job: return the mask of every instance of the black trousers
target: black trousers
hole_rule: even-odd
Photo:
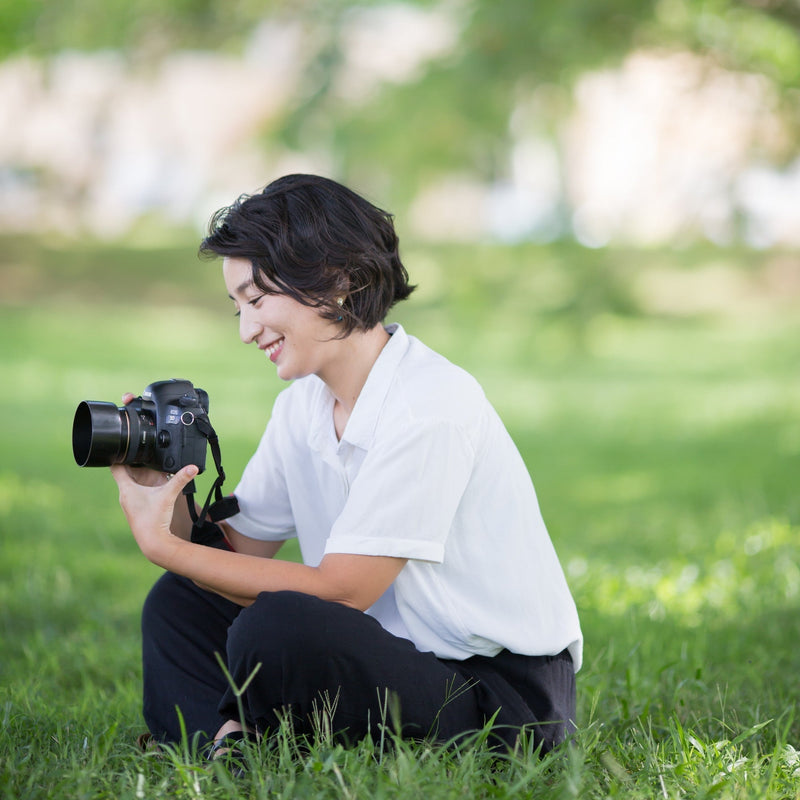
[[[495,744],[513,744],[523,726],[547,752],[574,730],[575,684],[573,665],[567,650],[556,656],[523,656],[504,651],[493,657],[476,656],[463,661],[439,659],[430,652],[419,652],[410,641],[389,634],[373,618],[354,609],[296,592],[261,593],[252,606],[243,608],[174,574],[164,573],[148,595],[142,615],[145,720],[153,736],[163,741],[181,740],[178,707],[188,733],[206,744],[227,719],[240,719],[236,698],[214,654],[219,652],[237,687],[241,687],[260,664],[242,699],[246,722],[263,734],[276,729],[286,714],[291,714],[297,734],[311,734],[321,712],[329,711],[331,731],[350,743],[370,733],[377,738],[382,723],[406,737],[444,741],[481,728],[494,716]]]

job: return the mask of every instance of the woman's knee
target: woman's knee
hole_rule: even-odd
[[[222,597],[202,589],[188,579],[166,571],[155,583],[146,597],[142,610],[142,632],[145,637],[153,635],[171,635],[179,630],[182,635],[190,635],[194,632],[204,637],[206,633],[225,631],[241,609],[236,605]]]
[[[151,588],[145,600],[142,610],[142,629],[146,630],[161,626],[166,618],[174,615],[178,602],[185,591],[180,579],[177,575],[167,572],[162,575]]]
[[[260,661],[266,653],[280,656],[281,661],[296,662],[331,653],[341,641],[342,620],[351,615],[363,616],[361,612],[302,593],[291,591],[261,593],[251,606],[243,610],[229,631],[228,642],[228,651],[231,661],[237,661],[239,656],[252,657],[254,649],[260,651]]]

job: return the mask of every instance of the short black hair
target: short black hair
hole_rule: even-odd
[[[274,294],[275,288],[302,303],[318,309],[321,317],[341,323],[343,337],[356,330],[368,330],[381,323],[392,306],[410,295],[414,288],[399,255],[399,244],[391,214],[375,206],[353,191],[331,179],[313,175],[293,174],[276,179],[259,193],[241,196],[231,205],[216,212],[210,221],[208,234],[199,247],[200,257],[224,256],[248,259],[252,264],[254,284],[262,291]]]

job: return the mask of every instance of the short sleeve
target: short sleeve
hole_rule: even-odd
[[[282,448],[286,446],[281,440],[281,405],[279,396],[270,419],[256,451],[248,463],[234,492],[241,512],[227,520],[233,528],[244,535],[258,540],[281,541],[295,536],[295,526],[282,461]]]
[[[366,457],[351,487],[345,507],[333,526],[324,552],[392,556],[436,562],[443,562],[446,539],[473,468],[474,450],[465,431],[452,421],[427,420],[398,428],[383,441],[376,441]]]

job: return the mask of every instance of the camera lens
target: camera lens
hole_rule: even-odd
[[[126,416],[128,427],[128,442],[126,450],[119,459],[122,463],[155,468],[160,468],[154,461],[157,439],[154,416],[147,410],[128,407],[120,410]]]
[[[156,443],[155,424],[152,414],[146,410],[129,407],[119,408],[111,402],[82,401],[78,406],[74,417],[72,434],[73,454],[78,466],[100,467],[120,463],[144,466],[154,466],[153,461]]]
[[[79,466],[108,466],[114,463],[124,462],[129,446],[130,434],[129,415],[127,411],[119,408],[113,403],[84,401],[79,404],[74,417],[72,438],[74,459]]]

